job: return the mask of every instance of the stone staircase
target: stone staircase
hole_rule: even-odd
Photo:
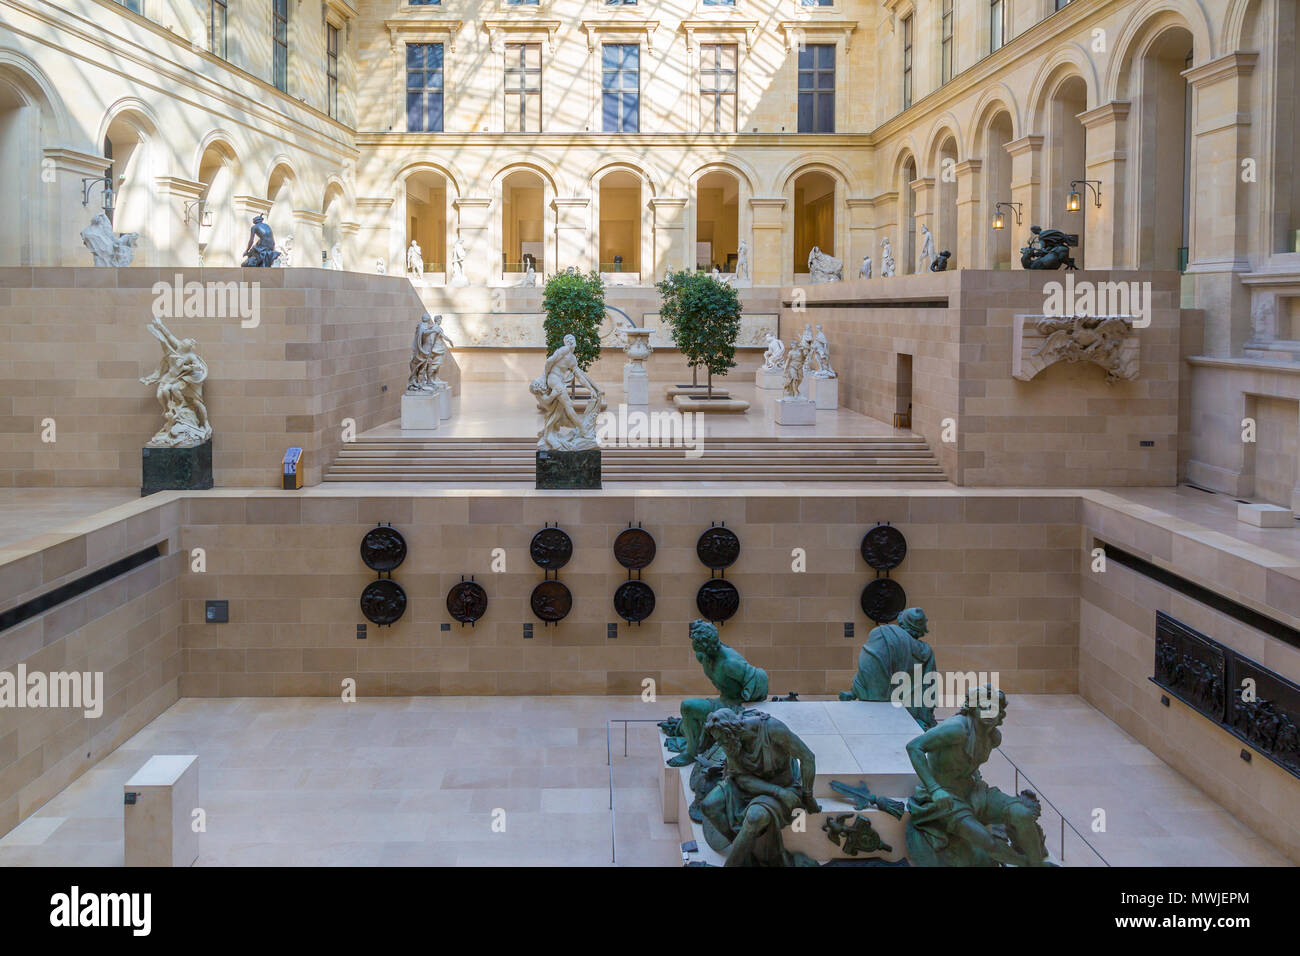
[[[605,448],[602,454],[603,481],[836,481],[863,482],[946,481],[945,474],[923,437],[904,434],[889,436],[781,438],[763,437],[705,439],[703,456],[688,459],[683,448]],[[530,438],[418,439],[394,436],[358,439],[343,448],[326,475],[324,481],[533,482],[536,440]]]

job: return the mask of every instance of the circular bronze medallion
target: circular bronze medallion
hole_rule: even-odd
[[[740,543],[736,533],[724,527],[712,527],[702,534],[697,543],[697,554],[705,566],[713,570],[725,569],[736,561],[740,552]]]
[[[860,548],[863,558],[870,567],[879,571],[891,570],[899,566],[905,558],[907,551],[906,539],[897,528],[887,525],[877,525],[868,531],[863,537]]]
[[[368,583],[362,593],[360,600],[361,611],[367,620],[378,625],[391,625],[403,615],[407,602],[406,595],[402,587],[390,579],[381,579]]]
[[[655,608],[655,596],[652,588],[641,580],[629,580],[620,585],[615,592],[613,600],[616,613],[625,620],[633,623],[642,621],[649,617]]]
[[[567,616],[572,607],[572,596],[567,586],[557,580],[549,580],[539,583],[533,590],[530,599],[531,608],[536,617],[545,622],[557,622]]]
[[[906,607],[906,593],[900,584],[889,578],[878,578],[869,582],[864,588],[861,595],[861,606],[867,617],[877,624],[893,621]]]
[[[616,559],[623,567],[633,570],[643,569],[653,561],[656,553],[656,544],[652,534],[640,528],[627,528],[616,537],[613,548]]]
[[[570,536],[560,528],[544,528],[533,536],[529,549],[532,560],[541,568],[551,571],[558,570],[568,563],[573,553],[573,545]]]
[[[380,572],[390,572],[402,563],[407,553],[407,547],[403,535],[393,527],[380,526],[370,529],[363,537],[360,548],[361,558],[369,569]]]
[[[471,581],[462,581],[452,587],[447,594],[447,608],[452,618],[461,623],[473,623],[483,617],[488,605],[488,597],[484,588],[478,583]]]
[[[739,593],[733,582],[720,578],[713,578],[703,583],[697,593],[697,607],[703,617],[710,622],[723,622],[732,617],[738,610],[740,599]]]

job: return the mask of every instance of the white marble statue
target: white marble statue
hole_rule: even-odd
[[[881,277],[891,277],[895,276],[895,262],[892,252],[892,244],[889,237],[885,236],[881,241],[882,253],[882,257]]]
[[[275,267],[286,268],[292,266],[292,258],[295,239],[294,234],[288,234],[280,245],[277,245],[276,250],[281,254],[276,258]]]
[[[749,249],[747,242],[741,238],[738,245],[735,275],[735,279],[740,282],[748,282],[751,278],[750,272]]]
[[[386,261],[384,257],[378,257],[376,261],[376,274],[381,275],[386,275]]]
[[[127,233],[115,234],[111,223],[106,214],[101,212],[95,215],[88,226],[80,233],[83,243],[93,256],[93,264],[98,267],[130,267],[139,237],[139,233]]]
[[[451,386],[439,378],[440,368],[449,350],[454,344],[442,329],[442,314],[432,317],[427,313],[423,313],[418,322],[413,341],[407,389],[407,393],[434,392]]]
[[[451,259],[452,273],[449,285],[460,286],[468,286],[469,282],[465,275],[464,267],[467,256],[467,250],[463,239],[458,236],[454,241]]]
[[[766,334],[766,350],[764,356],[763,368],[769,370],[775,370],[783,367],[784,363],[785,349],[784,343],[773,332],[769,331]]]
[[[406,254],[406,265],[408,273],[413,275],[417,278],[422,278],[424,273],[423,253],[421,248],[416,240],[412,239]]]
[[[343,271],[342,251],[341,244],[337,242],[331,247],[330,254],[330,268],[335,271]]]
[[[836,378],[837,376],[830,362],[828,344],[822,325],[818,324],[813,339],[813,351],[817,361],[817,370],[812,374],[816,378]]]
[[[796,401],[801,398],[800,389],[813,348],[810,328],[806,328],[804,334],[793,340],[786,351],[784,365],[783,397],[787,400]]]
[[[930,265],[936,258],[934,238],[927,226],[923,223],[920,228],[921,234],[921,248],[918,260],[918,272],[923,273],[928,271]]]
[[[813,283],[822,283],[842,280],[842,260],[824,253],[815,245],[810,251],[808,259],[809,274]]]
[[[534,268],[532,259],[531,258],[526,261],[526,268],[520,280],[516,285],[520,287],[537,287],[539,278]]]
[[[712,269],[711,274],[711,278],[718,283],[725,285],[731,285],[731,277],[721,272],[719,268],[715,265]]]
[[[149,331],[160,343],[162,354],[158,369],[139,381],[146,385],[156,385],[156,397],[163,410],[164,422],[162,427],[147,443],[147,447],[190,447],[199,445],[211,438],[213,433],[202,394],[208,371],[206,364],[197,353],[195,339],[177,339],[156,316],[148,327]]]
[[[561,451],[579,451],[599,448],[596,429],[603,393],[579,367],[576,358],[576,338],[572,335],[566,335],[562,346],[547,358],[543,376],[530,382],[530,390],[542,409],[543,421],[537,444],[538,450]],[[584,411],[580,416],[568,391],[567,383],[569,379],[588,390],[590,395]]]
[[[867,254],[862,260],[859,271],[859,278],[868,279],[872,278],[872,258]]]

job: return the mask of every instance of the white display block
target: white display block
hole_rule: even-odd
[[[812,389],[812,379],[811,375],[805,374],[800,384],[799,390],[799,394],[811,400],[813,396]]]
[[[452,390],[451,386],[444,383],[437,391],[439,406],[439,418],[443,420],[450,419],[452,411],[451,403],[452,397]]]
[[[1244,503],[1238,505],[1237,516],[1239,521],[1263,528],[1294,528],[1296,523],[1291,509],[1275,505],[1267,504]]]
[[[127,802],[124,808],[125,866],[186,867],[194,865],[199,853],[199,835],[193,828],[193,811],[198,805],[198,755],[154,755],[124,785]]]
[[[775,401],[775,421],[778,425],[797,426],[816,425],[816,406],[814,402],[806,398],[792,399],[783,398]]]
[[[813,397],[816,410],[834,410],[838,408],[838,378],[825,378],[813,377]]]
[[[649,376],[643,368],[628,373],[625,380],[626,390],[626,403],[630,406],[644,406],[649,404]]]
[[[401,401],[401,429],[406,430],[433,430],[438,428],[440,400],[437,392],[404,392]]]
[[[781,390],[784,385],[784,372],[782,368],[769,369],[761,366],[756,372],[755,383],[757,388],[765,390]]]

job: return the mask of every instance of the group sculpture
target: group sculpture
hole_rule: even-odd
[[[766,348],[763,358],[763,369],[770,371],[775,371],[783,368],[785,359],[785,346],[781,339],[769,330],[765,335],[765,342]]]
[[[418,321],[413,341],[408,380],[406,392],[413,394],[435,392],[452,387],[440,379],[439,374],[443,361],[454,344],[442,328],[442,314],[431,317],[428,313],[423,313]]]
[[[106,214],[101,212],[96,214],[89,225],[80,233],[84,245],[92,255],[94,267],[130,267],[139,238],[137,233],[114,233],[111,222]]]
[[[771,369],[780,368],[784,370],[783,380],[784,398],[794,401],[800,398],[800,391],[805,377],[832,379],[837,377],[829,358],[829,345],[821,324],[817,325],[815,334],[812,326],[806,324],[803,332],[786,347],[772,336],[765,358],[764,367]]]
[[[881,245],[881,277],[894,277],[896,273],[896,266],[894,257],[892,251],[892,243],[888,236],[882,238]]]
[[[164,424],[146,445],[152,448],[181,448],[201,445],[212,437],[213,431],[203,399],[203,385],[208,375],[208,367],[196,350],[196,341],[190,338],[179,339],[156,316],[147,328],[161,345],[161,358],[157,369],[139,381],[143,384],[156,386],[156,397],[163,411]]]
[[[546,359],[543,375],[530,383],[530,390],[542,412],[543,420],[537,443],[538,451],[586,451],[599,448],[597,423],[604,394],[579,366],[576,354],[577,341],[573,334],[564,335],[563,344]],[[589,394],[584,411],[579,412],[570,390],[572,384],[588,389]]]
[[[816,283],[824,283],[842,280],[843,260],[822,252],[817,246],[813,246],[809,253],[808,260],[808,269],[811,282]]]
[[[1057,270],[1063,266],[1068,270],[1076,270],[1076,262],[1070,255],[1070,248],[1078,246],[1078,236],[1054,229],[1043,230],[1040,226],[1034,225],[1030,228],[1031,236],[1026,246],[1021,249],[1021,266],[1028,270]]]

